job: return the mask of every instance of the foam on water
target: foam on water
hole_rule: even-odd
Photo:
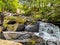
[[[56,41],[58,39],[60,39],[60,28],[59,27],[54,25],[54,24],[51,23],[39,22],[39,34],[37,36],[41,37],[45,40],[49,40]]]

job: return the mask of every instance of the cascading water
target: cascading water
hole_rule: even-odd
[[[59,27],[54,25],[54,24],[51,23],[39,22],[39,33],[36,33],[34,34],[40,37],[41,37],[46,41],[57,42],[55,43],[60,42],[59,40],[60,38],[60,28]],[[48,44],[50,45],[49,42]],[[53,43],[52,42],[52,44],[53,44]]]
[[[54,25],[50,23],[48,23],[40,22],[39,27],[39,33],[42,32],[48,33],[49,34],[54,37],[59,38],[60,38],[60,34],[59,36],[60,32],[60,28],[59,27]]]

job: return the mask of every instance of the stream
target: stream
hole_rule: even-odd
[[[48,45],[59,45],[59,42],[60,42],[60,28],[58,26],[55,26],[54,24],[51,23],[45,23],[45,22],[38,22],[39,23],[39,33],[35,33],[36,36],[43,38],[45,40],[45,44],[47,42],[48,43]],[[47,41],[48,41],[48,42]],[[45,45],[46,45],[46,44]]]

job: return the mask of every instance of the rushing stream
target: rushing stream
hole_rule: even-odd
[[[35,35],[36,35],[43,38],[45,41],[51,41],[48,43],[52,42],[56,42],[57,43],[56,45],[58,44],[57,42],[60,42],[60,28],[59,27],[54,25],[54,24],[42,22],[39,22],[39,33],[35,33]],[[54,44],[55,45],[54,43],[48,45],[53,45]]]

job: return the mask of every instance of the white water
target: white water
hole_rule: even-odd
[[[43,38],[43,39],[47,41],[48,40],[52,41],[56,41],[60,39],[60,28],[59,27],[54,25],[50,23],[39,22],[39,33],[38,34],[34,34],[36,35]]]
[[[46,45],[46,41],[50,41],[50,42],[47,42],[48,43],[48,45],[60,45],[59,42],[60,42],[60,28],[58,26],[56,26],[50,23],[39,22],[39,33],[34,33],[36,36],[43,38],[45,40],[45,45]],[[56,44],[54,43],[53,42],[56,42]],[[52,42],[50,43],[50,42]]]

